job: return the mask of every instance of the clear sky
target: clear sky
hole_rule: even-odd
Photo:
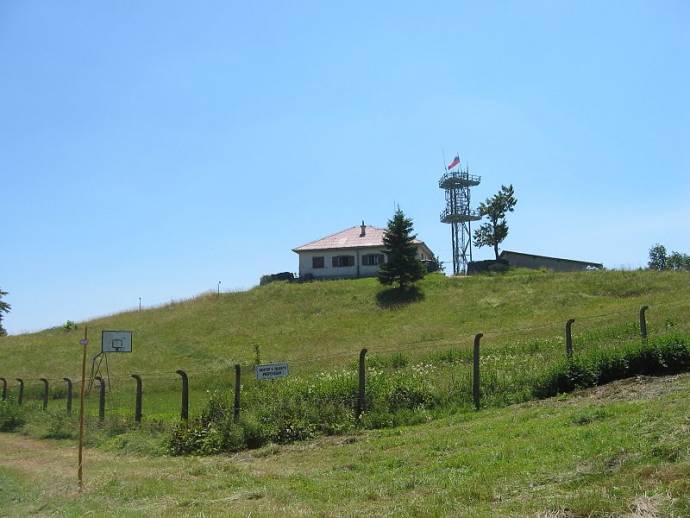
[[[648,248],[656,242],[690,253],[690,3],[686,1],[400,2],[68,1],[3,0],[0,7],[0,284],[13,308],[4,325],[12,334],[135,307],[140,296],[145,306],[163,303],[220,287],[225,290],[252,287],[264,273],[298,270],[293,247],[365,221],[383,227],[397,203],[414,220],[417,233],[442,259],[450,263],[450,229],[438,221],[444,195],[437,185],[443,162],[457,153],[483,181],[473,194],[476,203],[511,182],[519,199],[505,249],[603,262],[608,267],[636,267],[645,263]],[[489,258],[492,252],[484,248],[474,257]]]

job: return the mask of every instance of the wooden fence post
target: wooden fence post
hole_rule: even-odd
[[[95,379],[99,381],[99,421],[102,423],[105,417],[105,403],[106,389],[105,382],[102,377],[98,376]]]
[[[566,323],[565,331],[566,351],[566,358],[571,359],[573,355],[572,329],[572,325],[575,321],[575,319],[569,319]]]
[[[480,410],[480,400],[481,396],[480,387],[480,341],[483,336],[483,333],[477,333],[474,338],[473,359],[473,375],[472,379],[473,383],[473,400],[476,410]]]
[[[639,316],[639,321],[641,338],[643,343],[647,341],[648,333],[647,335],[646,315],[646,311],[648,308],[647,304],[640,307]]]
[[[366,410],[366,365],[365,360],[367,352],[367,348],[363,348],[359,354],[358,377],[358,395],[356,413],[356,418],[359,419]]]
[[[16,378],[16,379],[19,383],[18,401],[18,405],[22,405],[23,399],[24,385],[24,381],[20,378]]]
[[[7,382],[5,378],[0,378],[0,381],[1,379],[3,386],[2,395],[2,399],[4,402],[7,398]]]
[[[67,394],[66,411],[68,416],[72,416],[72,382],[70,378],[63,378],[63,379],[67,384]]]
[[[47,410],[48,403],[49,389],[49,383],[47,379],[45,378],[40,378],[40,381],[44,383],[43,401],[42,408],[44,411]]]
[[[235,423],[239,422],[240,414],[240,402],[241,380],[241,369],[239,364],[235,364],[235,387],[234,400],[233,415],[233,419]]]
[[[185,371],[181,370],[177,370],[176,373],[181,376],[182,382],[181,405],[181,419],[187,422],[189,414],[188,412],[189,402],[189,392],[188,377]]]
[[[136,389],[135,412],[135,422],[140,424],[142,419],[142,380],[140,376],[136,374],[130,376],[135,379],[136,383]]]

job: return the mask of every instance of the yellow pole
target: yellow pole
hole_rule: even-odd
[[[86,354],[88,342],[87,333],[87,325],[84,328],[84,338],[80,340],[80,344],[83,345],[82,370],[80,397],[80,423],[79,436],[78,459],[78,471],[79,491],[81,492],[83,488],[83,447],[84,425],[84,400],[85,380],[86,358]]]

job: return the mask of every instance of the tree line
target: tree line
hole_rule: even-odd
[[[657,243],[649,249],[649,260],[648,265],[649,269],[660,271],[667,270],[681,270],[690,271],[690,255],[676,251],[672,251],[669,255],[665,246]]]

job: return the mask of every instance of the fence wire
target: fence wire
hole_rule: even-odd
[[[363,405],[392,409],[416,404],[405,391],[404,379],[414,379],[426,385],[430,400],[421,403],[432,405],[434,398],[445,403],[470,404],[472,396],[472,356],[469,347],[475,335],[465,334],[449,338],[404,343],[389,347],[371,347],[367,359],[367,386]],[[361,402],[357,393],[356,366],[358,349],[304,358],[282,359],[290,364],[290,378],[271,381],[256,381],[253,364],[240,363],[241,398],[239,406],[230,401],[222,407],[223,412],[257,415],[264,418],[289,412],[297,413],[339,411],[353,412]],[[480,364],[482,397],[488,402],[509,403],[529,399],[529,389],[543,370],[564,359],[564,322],[520,328],[484,331]],[[142,377],[142,412],[144,420],[178,422],[181,414],[182,378],[177,372],[170,370],[139,370],[131,374],[118,371],[102,373],[105,386],[104,419],[133,421],[136,397],[134,373]],[[627,347],[640,341],[638,317],[639,306],[628,310],[580,316],[574,314],[573,337],[574,355],[595,350],[608,351]],[[234,392],[235,368],[226,362],[221,368],[186,370],[189,380],[189,416],[198,416],[206,409],[212,393],[223,394],[231,399]],[[66,407],[67,384],[63,377],[33,377],[24,377],[23,404],[40,409],[44,395],[44,378],[49,384],[48,410],[58,412]],[[650,303],[647,325],[650,336],[658,336],[677,328],[686,329],[687,321],[676,322],[667,315],[659,315],[658,309],[678,310],[690,306],[690,301],[677,301],[672,303]],[[100,382],[85,381],[91,388],[85,400],[86,415],[91,423],[99,419]],[[314,373],[309,367],[345,357],[351,357],[349,364],[336,371]],[[72,380],[72,416],[77,415],[82,376],[68,377]],[[13,376],[6,378],[9,399],[17,400],[19,384]],[[624,315],[627,320],[604,328],[601,323]],[[324,387],[332,383],[331,393],[324,393]],[[416,358],[405,358],[403,354],[416,353]],[[551,333],[529,336],[538,331]],[[398,385],[387,381],[396,377]],[[520,336],[525,340],[508,340]]]

